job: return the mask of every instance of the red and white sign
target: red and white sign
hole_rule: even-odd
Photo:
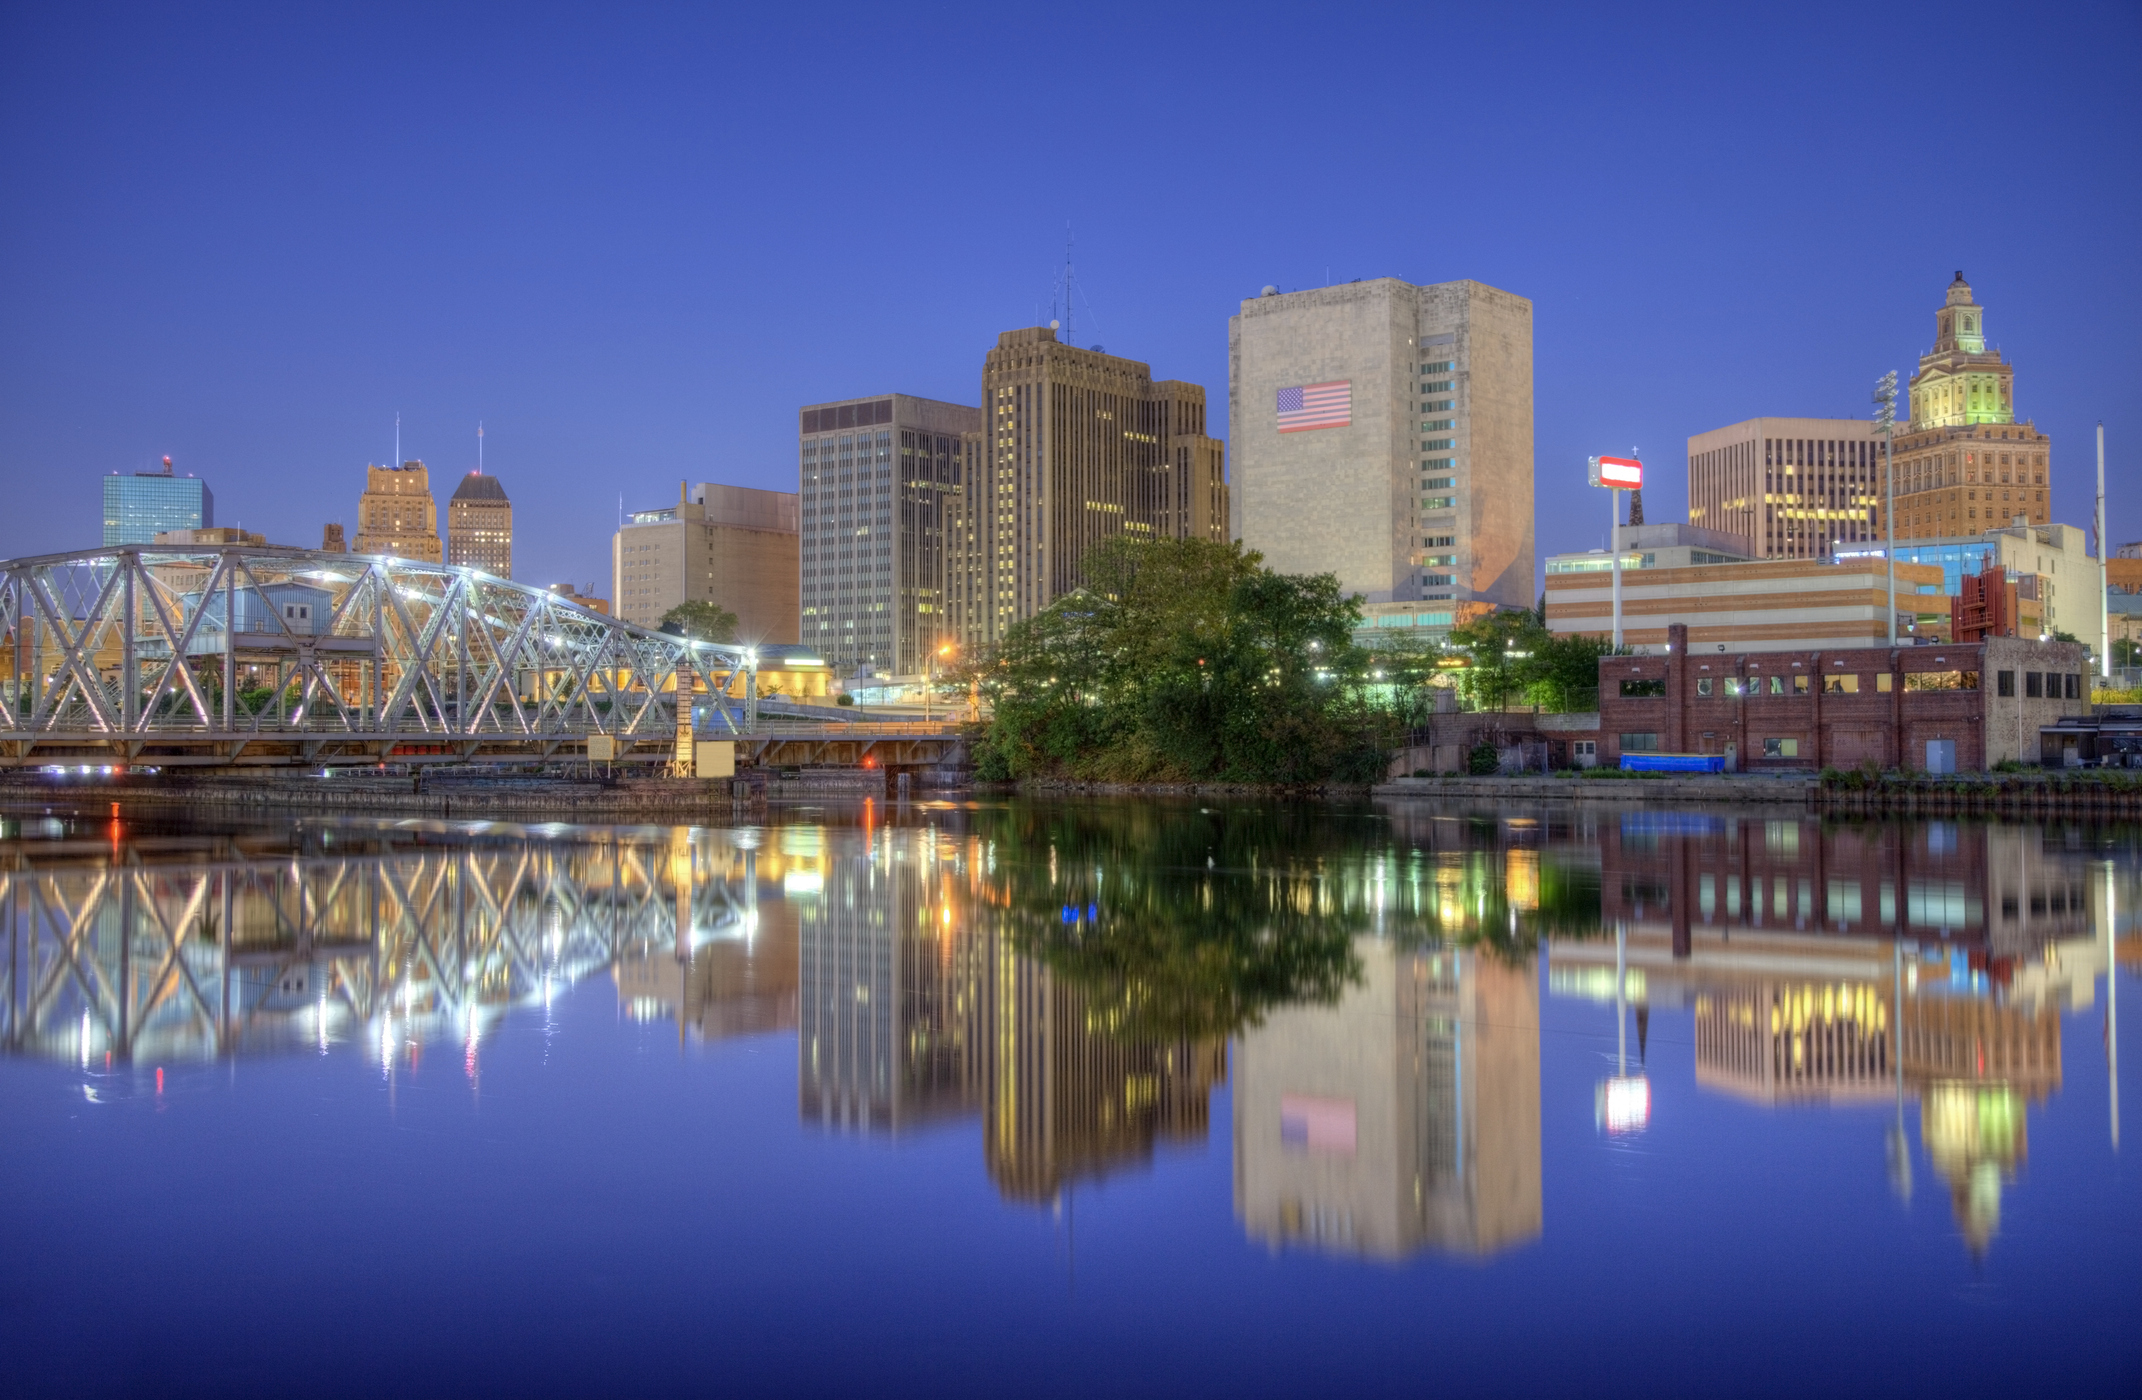
[[[1590,485],[1630,490],[1640,489],[1642,484],[1643,465],[1640,460],[1606,456],[1590,458]]]

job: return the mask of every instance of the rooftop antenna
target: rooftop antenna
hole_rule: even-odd
[[[1063,279],[1063,339],[1067,344],[1074,343],[1071,287],[1074,274],[1072,257],[1074,237],[1070,224],[1067,220],[1065,260]]]
[[[478,430],[479,456],[479,465],[477,471],[479,475],[483,474],[484,468],[484,433],[483,426],[480,419]]]
[[[398,470],[402,463],[400,442],[401,432],[400,414],[397,410],[395,417],[395,450],[391,465]]]

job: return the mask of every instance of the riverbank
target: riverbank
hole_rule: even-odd
[[[1111,783],[1029,779],[1013,785],[976,785],[983,790],[1014,792],[1022,795],[1052,797],[1081,796],[1141,796],[1254,798],[1274,800],[1357,800],[1370,796],[1374,790],[1369,784],[1324,784],[1293,786],[1211,782],[1161,783]]]
[[[1894,773],[1870,775],[1854,771],[1824,773],[1819,780],[1814,802],[1825,813],[1892,816],[1976,815],[2025,818],[2062,817],[2110,819],[2142,818],[2142,773],[2114,770],[2058,770],[1940,776]]]
[[[1818,785],[1814,775],[1656,775],[1593,778],[1528,774],[1475,776],[1456,775],[1398,778],[1372,788],[1376,797],[1406,799],[1484,799],[1562,800],[1624,804],[1634,802],[1762,804],[1808,807]]]
[[[813,774],[799,778],[680,779],[633,777],[610,781],[553,775],[506,775],[464,778],[394,776],[357,771],[329,777],[282,775],[231,777],[153,776],[25,776],[0,782],[0,803],[121,803],[131,807],[322,811],[466,818],[546,818],[578,821],[731,819],[773,799],[886,797],[886,779],[881,770],[860,770],[853,774]]]

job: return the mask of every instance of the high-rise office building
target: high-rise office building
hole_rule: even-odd
[[[1490,608],[1526,609],[1534,603],[1532,307],[1528,300],[1469,280],[1423,287],[1387,278],[1249,299],[1230,321],[1230,449],[1236,534],[1281,573],[1335,573],[1342,588],[1371,602],[1447,601],[1455,617]]]
[[[808,406],[799,417],[801,642],[818,651],[837,675],[867,670],[899,676],[924,673],[936,648],[955,639],[947,606],[947,550],[963,473],[963,438],[980,430],[983,415],[975,408],[897,394]]]
[[[1871,420],[1760,417],[1688,438],[1690,525],[1740,537],[1753,558],[1830,558],[1837,551],[1880,536],[1881,443]]]
[[[1947,290],[1944,306],[1936,313],[1937,339],[1909,383],[1909,425],[1900,425],[1894,447],[1897,536],[1901,539],[1966,535],[1997,526],[2048,524],[2050,437],[2014,416],[2013,367],[1986,344],[1983,312],[1959,270]]]
[[[174,476],[170,457],[165,456],[159,473],[108,474],[103,480],[103,545],[151,544],[156,535],[165,531],[214,527],[213,496],[204,481],[194,476]]]
[[[798,498],[795,494],[709,483],[688,487],[682,481],[676,505],[631,513],[613,537],[612,597],[619,619],[653,628],[670,609],[685,602],[713,601],[738,616],[738,640],[754,643],[794,643],[798,638]]]
[[[367,465],[367,486],[359,501],[357,534],[352,552],[368,555],[387,555],[419,562],[439,563],[442,559],[436,503],[429,486],[427,467],[421,460],[409,460],[398,466]]]
[[[504,579],[512,576],[512,504],[496,477],[473,471],[464,477],[448,504],[447,560],[450,564],[472,568]]]
[[[323,526],[321,552],[346,553],[348,549],[343,526],[338,523],[328,523]]]
[[[1093,548],[1112,537],[1228,539],[1228,506],[1223,443],[1206,434],[1206,391],[1183,381],[1155,381],[1145,363],[1060,343],[1051,327],[1006,331],[984,359],[982,424],[968,439],[964,489],[958,499],[946,585],[962,644],[994,644],[1011,624],[1036,613],[1083,583],[1082,563]]]

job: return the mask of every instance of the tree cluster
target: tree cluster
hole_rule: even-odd
[[[685,637],[689,640],[723,643],[735,642],[740,619],[737,615],[716,602],[699,600],[684,602],[668,610],[659,621],[658,630]]]
[[[1609,640],[1591,636],[1551,634],[1545,626],[1543,605],[1538,611],[1487,613],[1451,630],[1450,647],[1466,661],[1456,673],[1460,688],[1476,710],[1501,710],[1513,702],[1536,706],[1551,713],[1597,709],[1598,659],[1616,652]]]
[[[982,772],[997,777],[1061,776],[1110,781],[1232,781],[1286,784],[1380,779],[1401,720],[1372,675],[1372,657],[1351,640],[1361,612],[1332,575],[1284,575],[1263,566],[1261,556],[1235,543],[1117,538],[1096,549],[1085,561],[1086,587],[1012,627],[1004,642],[973,674],[995,713],[979,747]]]

